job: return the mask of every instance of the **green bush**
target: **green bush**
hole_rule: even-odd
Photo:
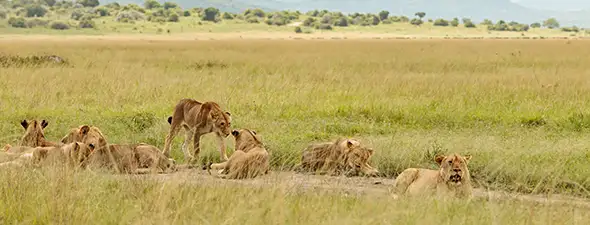
[[[108,9],[104,7],[98,7],[97,9],[96,7],[96,12],[98,16],[102,17],[106,16],[110,16],[110,13]]]
[[[297,28],[296,26],[294,30],[295,32],[296,33],[302,33],[303,31],[301,27],[297,26]]]
[[[79,22],[79,28],[84,28],[82,29],[91,28],[95,28],[95,24],[93,20],[89,19],[84,19]]]
[[[168,21],[171,22],[179,22],[179,18],[178,14],[174,13],[171,13],[168,18]]]
[[[43,17],[48,11],[46,8],[40,5],[30,5],[25,7],[26,13],[26,17]]]
[[[6,19],[8,15],[8,12],[6,10],[2,9],[0,9],[0,19]]]
[[[34,19],[30,19],[25,22],[27,28],[40,27],[44,27],[48,25],[50,21],[37,18],[32,18]]]
[[[191,16],[191,12],[187,10],[186,9],[183,13],[183,16],[186,17],[190,17]]]
[[[26,20],[22,17],[11,17],[10,19],[9,17],[8,23],[11,27],[18,28],[26,28]]]
[[[50,23],[50,27],[51,29],[60,30],[65,30],[70,29],[70,27],[67,23],[60,21],[54,21]]]
[[[332,30],[332,26],[329,24],[319,24],[318,29],[323,30]]]
[[[201,19],[204,21],[209,21],[216,22],[218,21],[219,11],[217,8],[210,7],[205,9],[204,9],[201,14]]]
[[[409,22],[413,25],[419,26],[423,24],[423,21],[419,19],[415,18],[413,19]]]
[[[448,26],[449,24],[449,22],[443,19],[438,19],[434,21],[433,25],[436,26]]]

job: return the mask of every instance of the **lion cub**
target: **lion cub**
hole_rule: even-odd
[[[239,130],[233,130],[231,134],[235,137],[235,152],[231,155],[227,161],[221,163],[211,164],[208,169],[222,170],[220,177],[230,179],[241,179],[254,178],[268,173],[270,167],[269,162],[269,154],[257,136],[255,131],[247,129],[243,129]]]
[[[440,170],[434,170],[418,168],[409,168],[403,171],[396,179],[394,186],[394,191],[400,195],[409,195],[413,196],[428,193],[432,194],[435,193],[440,196],[448,196],[465,197],[470,198],[472,195],[472,187],[470,181],[470,174],[467,167],[468,161],[472,158],[469,155],[464,157],[458,154],[452,154],[447,156],[441,155],[436,156],[435,160],[440,166]]]

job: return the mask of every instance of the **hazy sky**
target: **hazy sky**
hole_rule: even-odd
[[[590,8],[590,0],[510,0],[513,2],[521,4],[525,6],[530,7],[544,9],[570,10],[575,10],[586,9]]]

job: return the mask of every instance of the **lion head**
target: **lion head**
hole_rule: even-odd
[[[257,136],[256,132],[254,130],[246,129],[241,129],[237,130],[233,130],[232,133],[235,139],[235,150],[240,150],[246,152],[251,149],[262,146],[262,143]]]
[[[359,141],[352,139],[347,139],[342,141],[340,145],[344,147],[345,163],[348,168],[358,171],[370,176],[374,176],[378,174],[378,170],[374,168],[368,163],[370,159],[374,152],[373,148],[369,148],[361,145]]]
[[[66,145],[63,147],[65,152],[69,152],[69,156],[72,161],[77,165],[80,165],[81,168],[85,168],[87,163],[87,160],[92,152],[93,152],[95,146],[92,144],[86,144],[79,142],[76,142]]]
[[[211,115],[213,122],[213,131],[221,135],[219,136],[228,137],[231,132],[231,122],[232,118],[230,113],[226,111],[222,111],[218,106],[217,109],[212,111]]]
[[[66,144],[76,142],[80,142],[87,145],[94,150],[95,149],[107,149],[107,144],[106,139],[102,133],[98,128],[93,126],[91,127],[87,125],[84,125],[77,128],[72,128],[67,135],[62,138],[61,143]]]
[[[44,131],[43,129],[47,127],[48,123],[45,119],[40,122],[36,120],[29,121],[25,120],[24,120],[20,122],[22,126],[25,130],[25,133],[21,139],[20,147],[21,146],[38,147],[43,145],[45,140]]]
[[[435,157],[435,161],[440,165],[440,175],[444,182],[455,185],[459,185],[465,182],[465,181],[469,181],[470,177],[469,171],[467,167],[468,162],[471,158],[470,154],[464,157],[458,154],[453,154],[447,156],[443,155],[439,155]]]

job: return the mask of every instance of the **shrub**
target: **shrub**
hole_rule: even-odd
[[[244,12],[244,16],[248,17],[251,16],[255,16],[260,18],[264,18],[265,16],[265,12],[263,10],[259,9],[248,9]]]
[[[471,21],[466,21],[464,24],[465,27],[468,28],[474,28],[477,26]]]
[[[7,11],[3,9],[0,9],[0,19],[6,19],[8,15]]]
[[[170,2],[164,2],[163,7],[165,9],[178,8],[178,5],[176,3]]]
[[[438,19],[434,21],[433,25],[436,26],[448,26],[449,24],[449,22],[443,19]]]
[[[382,21],[386,20],[387,18],[388,20],[389,12],[384,10],[380,12],[379,15],[379,19]]]
[[[451,26],[456,27],[459,25],[459,21],[458,18],[454,18],[450,23]]]
[[[187,10],[186,9],[183,13],[183,16],[186,17],[190,17],[191,16],[191,12]]]
[[[375,15],[369,15],[369,17],[367,19],[367,23],[371,25],[378,25],[380,22],[379,17],[378,17]]]
[[[174,13],[171,13],[168,18],[168,21],[171,22],[179,22],[179,18],[178,14]]]
[[[561,31],[566,32],[576,32],[576,33],[580,31],[578,27],[574,26],[572,27],[563,27],[562,26]]]
[[[323,24],[319,24],[318,29],[323,30],[332,30],[332,26],[329,24],[325,24],[321,23]]]
[[[423,22],[423,21],[419,19],[415,18],[413,19],[409,22],[413,25],[419,26],[424,23]]]
[[[343,17],[339,18],[336,22],[335,20],[334,26],[347,27],[349,23],[348,19],[346,17]]]
[[[231,13],[225,12],[222,14],[222,19],[226,20],[230,20],[234,19],[233,15]]]
[[[79,20],[83,17],[85,13],[80,9],[76,9],[72,11],[70,18],[74,20]]]
[[[26,28],[26,20],[22,17],[11,17],[8,21],[8,23],[11,27],[18,28]]]
[[[540,28],[541,27],[541,23],[536,22],[534,23],[533,23],[529,26],[532,28]]]
[[[120,11],[117,16],[116,19],[116,21],[121,22],[127,22],[131,21],[142,20],[145,18],[144,14],[134,10],[130,10],[126,11]]]
[[[99,5],[99,0],[77,0],[76,2],[80,4],[85,7],[95,7]]]
[[[64,22],[60,21],[54,21],[50,23],[50,27],[51,29],[60,30],[66,30],[70,28],[69,25]]]
[[[44,27],[48,25],[49,23],[49,21],[40,19],[38,18],[32,18],[34,19],[30,19],[25,22],[27,28],[40,27]]]
[[[40,5],[30,5],[25,7],[26,13],[26,17],[44,17],[48,10],[44,7]]]
[[[301,27],[297,26],[297,28],[296,26],[294,30],[295,32],[296,33],[302,33],[303,31]]]
[[[160,8],[161,6],[161,5],[158,1],[154,0],[146,0],[144,3],[144,7],[145,9],[149,9]]]
[[[93,20],[89,19],[84,19],[79,22],[79,28],[95,28],[95,24]]]
[[[98,16],[102,17],[106,16],[110,16],[110,13],[108,9],[104,7],[98,7],[97,9],[96,7],[96,12]]]
[[[208,21],[217,22],[219,13],[219,10],[216,8],[210,7],[205,9],[204,9],[202,13],[201,14],[201,19],[204,21]]]
[[[309,17],[307,18],[303,21],[303,25],[306,26],[312,26],[315,21],[316,23],[316,21],[313,17]]]
[[[246,22],[251,23],[259,23],[259,18],[255,16],[249,16],[246,18]]]

